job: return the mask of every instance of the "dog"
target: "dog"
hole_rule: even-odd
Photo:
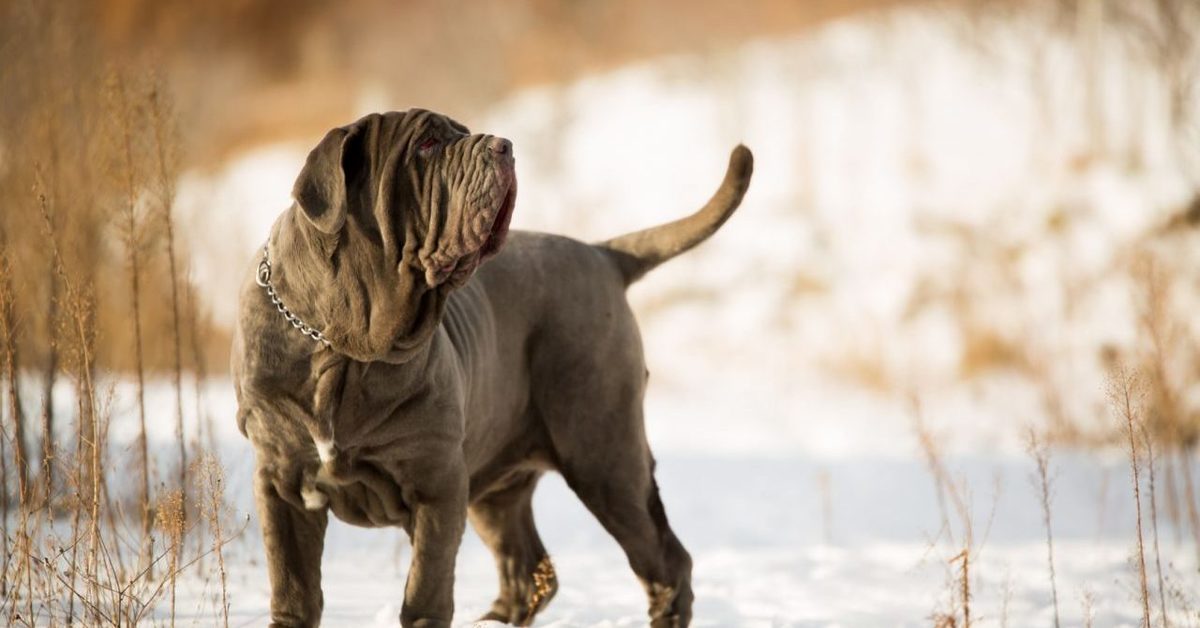
[[[231,357],[240,429],[256,450],[254,487],[271,589],[271,626],[317,626],[323,609],[321,562],[328,513],[356,526],[401,526],[412,539],[412,558],[399,619],[404,627],[445,627],[452,621],[455,559],[468,518],[495,557],[500,583],[498,596],[484,619],[529,626],[558,590],[557,575],[534,526],[532,494],[543,473],[556,470],[622,548],[648,596],[651,626],[687,626],[692,616],[691,558],[669,526],[654,478],[655,463],[645,437],[642,401],[648,377],[638,328],[625,296],[626,288],[652,268],[708,239],[738,207],[749,185],[754,159],[745,146],[734,148],[724,180],[708,204],[689,217],[593,245],[554,235],[508,230],[516,195],[513,147],[508,139],[477,133],[438,113],[417,109],[371,115],[329,132],[309,154],[293,188],[294,204],[280,215],[242,288]]]

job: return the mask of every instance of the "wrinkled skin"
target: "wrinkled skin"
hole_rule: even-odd
[[[372,116],[330,132],[311,154],[293,189],[296,203],[279,217],[268,240],[271,284],[290,311],[325,334],[328,346],[293,330],[251,275],[244,284],[232,356],[240,426],[256,450],[255,490],[271,582],[271,626],[317,626],[322,609],[321,558],[328,513],[357,526],[402,526],[412,539],[413,553],[400,619],[402,626],[450,626],[455,559],[467,518],[495,555],[501,590],[486,618],[527,626],[557,591],[557,577],[532,521],[531,496],[541,474],[558,471],[624,550],[648,594],[650,619],[654,626],[686,626],[691,618],[690,558],[668,525],[653,477],[654,463],[645,439],[641,404],[647,376],[636,324],[623,295],[627,285],[653,267],[710,236],[738,205],[750,179],[750,151],[735,150],[725,182],[707,206],[691,217],[593,246],[545,234],[506,233],[516,189],[511,145],[504,139],[474,134],[442,115],[416,110]]]

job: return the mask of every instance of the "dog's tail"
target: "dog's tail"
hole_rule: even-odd
[[[753,168],[753,157],[751,151],[743,145],[738,145],[732,152],[725,177],[721,185],[706,205],[690,216],[665,224],[621,236],[595,245],[613,259],[628,285],[636,281],[658,265],[694,247],[708,238],[728,219],[739,205],[749,186]]]

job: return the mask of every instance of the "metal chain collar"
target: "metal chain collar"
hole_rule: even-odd
[[[268,247],[264,244],[263,257],[258,267],[256,275],[256,283],[265,289],[269,298],[276,308],[292,326],[306,336],[323,344],[328,347],[332,345],[326,338],[321,331],[305,323],[285,306],[277,294],[271,281],[272,268],[269,258]]]

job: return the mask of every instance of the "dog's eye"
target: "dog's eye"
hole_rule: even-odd
[[[438,139],[431,137],[425,139],[418,144],[418,149],[422,154],[427,154],[440,144]]]

